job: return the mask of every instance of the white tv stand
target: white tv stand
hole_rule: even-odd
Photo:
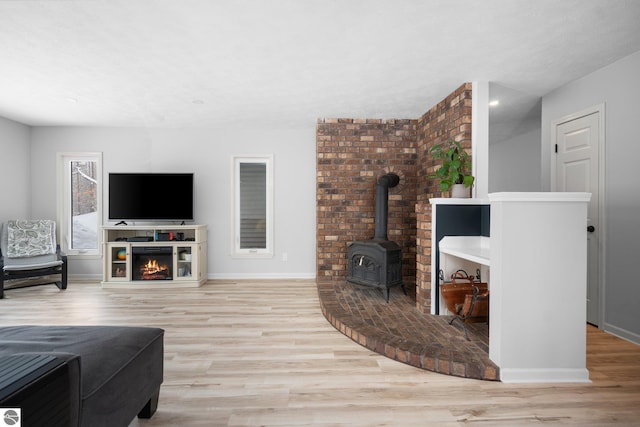
[[[103,277],[102,284],[103,288],[130,288],[171,287],[199,287],[207,281],[207,230],[205,225],[186,225],[138,226],[118,225],[102,227],[104,255]],[[163,250],[170,254],[169,268],[170,272],[164,280],[141,280],[133,270],[134,266],[133,252],[142,248],[152,250]]]

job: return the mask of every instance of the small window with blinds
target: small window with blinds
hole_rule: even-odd
[[[234,175],[233,181],[234,185],[233,197],[234,245],[233,251],[235,256],[254,256],[259,257],[272,256],[272,227],[273,223],[272,214],[272,190],[272,156],[258,156],[256,157],[234,157],[233,165]]]

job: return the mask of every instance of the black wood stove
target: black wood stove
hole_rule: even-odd
[[[407,294],[402,281],[402,260],[401,247],[395,242],[388,240],[387,233],[388,209],[388,189],[398,185],[400,178],[396,173],[388,173],[379,178],[376,187],[375,227],[375,237],[371,240],[350,242],[347,246],[348,268],[346,280],[352,283],[381,289],[387,302],[389,302],[389,288],[400,284],[404,293]]]

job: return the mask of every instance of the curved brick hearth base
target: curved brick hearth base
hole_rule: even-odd
[[[499,380],[499,368],[488,358],[488,327],[485,323],[468,325],[470,342],[465,339],[462,327],[456,322],[452,325],[447,324],[451,317],[427,315],[421,313],[415,306],[415,297],[404,295],[399,287],[392,288],[390,292],[390,303],[386,303],[380,290],[364,287],[341,281],[317,283],[319,298],[323,314],[336,329],[364,347],[398,361],[420,368],[444,374],[484,380]]]

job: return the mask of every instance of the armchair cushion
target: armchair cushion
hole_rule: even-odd
[[[37,282],[18,283],[19,287],[53,283],[60,289],[67,289],[67,257],[56,244],[55,231],[55,222],[48,220],[12,220],[1,225],[0,230],[0,300],[4,297],[5,281],[38,277],[46,278]],[[33,244],[27,243],[32,236],[37,243]],[[10,256],[12,253],[19,256]],[[54,280],[51,276],[56,276]]]
[[[4,271],[15,271],[30,270],[53,267],[64,264],[58,255],[54,253],[55,254],[42,255],[26,258],[13,258],[5,257],[3,267]]]
[[[51,220],[9,220],[6,225],[6,246],[6,252],[3,247],[3,254],[10,258],[25,257],[31,257],[55,253],[56,249],[55,226],[55,222]]]
[[[20,221],[12,220],[1,225],[2,229],[0,232],[0,250],[2,255],[4,255],[2,267],[4,271],[15,271],[30,270],[54,267],[62,264],[63,262],[60,255],[56,253],[55,246],[53,251],[41,255],[14,257],[9,257],[10,249],[9,240],[11,233],[11,223],[18,224],[26,223],[27,221]],[[46,247],[51,243],[55,244],[55,224],[53,221],[46,220],[42,221],[28,221],[38,223],[52,223],[43,226],[51,231],[53,237],[48,237],[44,239]],[[15,225],[13,234],[16,239],[16,228]],[[47,247],[47,252],[51,249]]]

